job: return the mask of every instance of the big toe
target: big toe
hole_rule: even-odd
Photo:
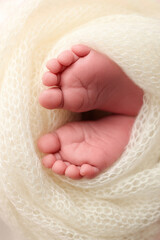
[[[56,133],[53,134],[49,133],[51,134],[47,134],[39,138],[38,142],[37,144],[40,151],[44,153],[54,153],[59,151],[60,149],[60,142],[58,137]]]
[[[52,88],[45,90],[40,94],[39,98],[39,102],[44,108],[51,109],[59,108],[63,107],[63,95],[61,89],[60,89],[56,87]]]

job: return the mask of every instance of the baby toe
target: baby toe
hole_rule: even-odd
[[[52,167],[56,160],[55,156],[53,154],[49,154],[47,155],[42,158],[42,162],[45,167],[48,168],[52,168]]]
[[[50,133],[45,135],[41,137],[40,137],[37,144],[40,151],[44,153],[51,153],[58,152],[60,149],[60,142],[58,137],[57,134],[52,133],[54,134],[52,134]]]
[[[57,174],[61,175],[65,175],[64,174],[67,167],[65,163],[61,160],[56,160],[58,161],[55,161],[54,165],[53,163],[52,171]]]
[[[68,50],[64,51],[57,57],[59,58],[57,58],[60,64],[66,67],[70,65],[76,61],[77,59],[78,61],[78,58],[72,51]]]
[[[48,61],[46,65],[46,66],[51,72],[55,74],[61,72],[63,67],[58,61],[57,59],[52,59]]]
[[[45,86],[54,86],[58,85],[59,81],[59,75],[53,74],[53,73],[49,71],[47,72],[46,72],[43,74],[42,81]]]
[[[88,164],[83,164],[80,169],[80,175],[82,176],[90,179],[93,178],[99,174],[100,170],[99,169]]]
[[[45,90],[40,94],[39,98],[39,102],[44,108],[51,109],[59,108],[63,107],[63,96],[62,91],[58,88],[54,88],[56,87]]]
[[[83,57],[89,54],[91,50],[91,48],[82,44],[76,44],[78,45],[73,45],[72,48],[72,50],[77,56],[82,57]]]
[[[66,176],[75,180],[77,180],[81,178],[80,171],[78,167],[74,165],[73,166],[72,164],[68,166],[65,171],[65,176]]]

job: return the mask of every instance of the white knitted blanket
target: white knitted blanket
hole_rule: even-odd
[[[0,216],[29,240],[153,240],[160,231],[160,2],[156,0],[28,0],[24,1],[18,0],[9,0],[0,5],[0,14],[4,16],[0,24],[0,56],[1,60],[0,69]],[[45,64],[48,59],[55,57],[63,50],[69,49],[72,44],[82,43],[90,46],[106,54],[116,62],[136,84],[144,90],[144,103],[134,125],[129,142],[120,159],[112,166],[93,180],[84,179],[76,181],[54,174],[42,166],[40,160],[42,156],[36,147],[37,139],[43,134],[51,131],[68,121],[72,120],[78,117],[65,110],[45,110],[38,104],[38,96],[42,89],[41,77],[45,70]]]

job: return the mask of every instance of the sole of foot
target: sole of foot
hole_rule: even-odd
[[[135,118],[126,116],[118,115],[113,116],[108,116],[96,121],[90,121],[72,122],[65,125],[61,127],[56,131],[52,133],[47,134],[41,137],[38,142],[38,146],[41,151],[46,154],[42,160],[43,165],[47,168],[51,168],[53,172],[60,175],[64,175],[72,179],[80,179],[83,177],[91,179],[95,177],[104,170],[109,167],[120,157],[124,150],[128,142],[130,134]]]
[[[105,55],[83,45],[74,45],[71,50],[66,50],[59,55],[57,59],[51,59],[47,64],[48,71],[43,76],[43,84],[51,88],[45,90],[40,94],[39,101],[42,106],[48,109],[63,108],[75,112],[84,112],[96,109],[121,114],[136,116],[141,108],[143,101],[143,91],[130,80],[125,74],[120,67]]]

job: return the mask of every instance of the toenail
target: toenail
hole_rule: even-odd
[[[64,66],[69,66],[74,60],[74,56],[72,52],[68,50],[67,50],[63,52],[57,57],[59,58],[57,58],[61,65],[62,64]]]
[[[48,86],[52,86],[57,85],[58,80],[57,75],[54,74],[50,72],[47,72],[43,74],[42,79],[43,84]]]
[[[57,162],[56,160],[53,166],[52,169],[55,173],[62,175],[64,175],[67,165],[66,167],[65,163],[61,160],[57,160]]]
[[[80,179],[81,177],[79,169],[74,165],[71,164],[71,165],[66,168],[65,175],[66,176],[73,179]]]
[[[48,61],[46,65],[46,66],[51,72],[56,74],[57,73],[61,71],[62,65],[56,60],[58,59],[52,59]]]
[[[52,168],[53,164],[55,163],[56,159],[53,154],[49,154],[45,156],[44,156],[42,160],[43,165],[47,168]]]
[[[62,108],[63,106],[63,97],[62,92],[58,87],[55,87],[45,90],[40,94],[39,99],[40,104],[45,108],[50,109]]]

